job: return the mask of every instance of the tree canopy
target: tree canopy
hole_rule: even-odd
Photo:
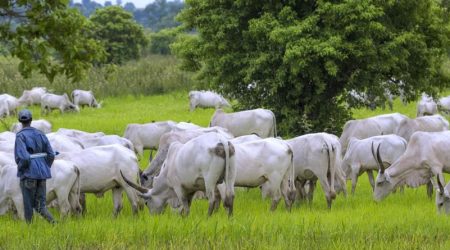
[[[97,10],[90,18],[93,24],[93,37],[98,40],[101,41],[107,52],[107,63],[113,63],[120,64],[128,60],[139,58],[141,49],[146,46],[148,42],[145,36],[143,27],[135,22],[132,16],[132,14],[126,11],[121,6],[111,6]]]
[[[298,134],[317,131],[340,132],[343,124],[351,115],[351,108],[347,105],[348,93],[351,89],[384,98],[383,93],[386,87],[396,94],[401,89],[410,101],[422,92],[435,93],[436,89],[447,86],[448,82],[440,72],[443,59],[447,57],[449,30],[445,9],[436,0],[349,0],[345,1],[317,0],[296,1],[230,0],[219,1],[187,0],[185,8],[178,17],[186,31],[194,30],[198,32],[198,36],[181,36],[172,48],[183,60],[183,68],[197,72],[197,76],[205,85],[237,99],[239,109],[265,107],[274,111],[284,134]]]
[[[83,75],[83,71],[90,67],[93,61],[100,60],[104,55],[104,51],[100,44],[89,36],[90,31],[89,26],[89,22],[75,10],[67,8],[68,0],[41,1],[42,0],[4,0],[0,2],[0,40],[12,55],[18,57],[21,61],[19,68],[20,72],[26,77],[30,75],[32,71],[36,70],[44,74],[52,81],[55,75],[61,73],[65,74],[74,80],[80,79]]]

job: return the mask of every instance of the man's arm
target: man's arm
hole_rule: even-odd
[[[15,150],[14,148],[15,156],[15,162],[17,163],[19,171],[20,170],[25,169],[29,167],[30,161],[30,155],[27,150],[26,147],[25,139],[22,135],[18,135],[16,136],[15,145]]]

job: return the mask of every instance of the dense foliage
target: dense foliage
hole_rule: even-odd
[[[170,45],[175,41],[177,36],[179,33],[177,29],[175,28],[171,28],[173,29],[165,29],[158,31],[160,32],[153,33],[153,32],[149,34],[149,52],[152,54],[158,54],[167,55],[171,54],[171,52]]]
[[[101,59],[104,55],[104,51],[100,44],[89,36],[90,33],[88,21],[74,9],[67,9],[67,0],[44,1],[38,0],[2,0],[0,3],[0,39],[2,47],[6,48],[9,53],[21,59],[19,66],[20,72],[25,76],[30,76],[31,72],[36,70],[46,75],[51,82],[57,73],[63,73],[74,80],[79,80],[83,75],[83,71],[87,69],[91,66],[91,62]]]
[[[299,134],[315,131],[339,132],[343,124],[351,115],[346,93],[352,89],[382,98],[385,86],[395,93],[402,89],[410,101],[423,91],[434,93],[449,82],[441,76],[440,68],[447,53],[449,30],[445,10],[434,0],[412,0],[388,1],[366,0],[331,1],[254,1],[227,0],[223,1],[187,0],[186,7],[178,17],[186,30],[196,30],[199,36],[183,36],[172,48],[184,59],[184,68],[198,72],[197,76],[208,86],[237,99],[241,109],[264,107],[274,111],[284,133]]]
[[[99,9],[90,17],[93,25],[93,37],[101,42],[106,50],[107,54],[106,62],[120,64],[126,61],[139,58],[142,48],[146,46],[148,42],[145,36],[143,27],[135,22],[131,14],[119,6],[112,6]]]

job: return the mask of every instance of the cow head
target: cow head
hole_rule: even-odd
[[[440,179],[438,175],[437,177],[438,188],[436,191],[436,204],[437,212],[441,213],[445,212],[446,214],[450,214],[450,194],[448,190],[449,187],[450,189],[450,185],[447,185],[445,188],[443,185],[440,181]]]
[[[376,201],[380,201],[383,199],[393,190],[394,186],[391,181],[389,175],[385,172],[385,168],[382,161],[379,151],[381,144],[381,143],[377,146],[376,157],[375,155],[373,141],[372,144],[372,154],[376,161],[379,168],[379,173],[376,179],[375,187],[373,196]]]
[[[133,188],[137,191],[138,196],[140,196],[144,201],[149,210],[150,214],[161,214],[164,210],[169,200],[170,200],[176,197],[174,191],[167,186],[165,177],[158,178],[156,176],[154,185],[155,184],[154,188],[150,189],[141,186],[134,183],[126,178],[121,171],[122,178]]]

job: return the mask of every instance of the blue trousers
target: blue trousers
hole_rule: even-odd
[[[33,208],[37,212],[44,218],[51,223],[55,222],[52,216],[49,212],[46,207],[46,180],[27,179],[27,178],[20,181],[20,185],[23,196],[24,207],[25,219],[27,223],[31,223],[33,215]]]

